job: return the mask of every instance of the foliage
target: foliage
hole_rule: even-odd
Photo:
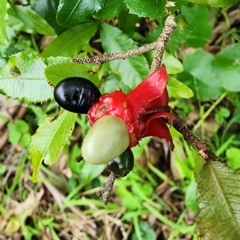
[[[29,132],[29,126],[25,121],[21,120],[18,120],[13,123],[8,123],[9,137],[9,141],[13,144],[14,144],[18,143],[24,147],[28,147],[30,143],[30,138],[31,136]]]
[[[198,176],[197,176],[199,199],[199,214],[197,218],[197,224],[198,230],[201,236],[205,239],[211,239],[216,237],[219,239],[237,239],[240,233],[239,224],[239,208],[235,201],[239,198],[238,184],[239,180],[239,172],[234,171],[228,168],[220,163],[216,162],[211,164],[206,164],[202,167]],[[232,219],[226,224],[226,219]],[[226,177],[228,180],[226,186]],[[206,218],[208,220],[206,223]],[[216,226],[216,221],[218,223]]]
[[[64,146],[68,140],[68,138],[73,130],[74,123],[76,118],[76,114],[65,111],[54,121],[46,119],[44,122],[40,124],[38,129],[36,133],[32,138],[30,151],[33,163],[33,181],[37,181],[37,176],[40,164],[43,159],[46,164],[53,164],[58,158]]]
[[[240,164],[239,135],[230,129],[240,121],[239,93],[240,89],[240,46],[239,37],[232,35],[232,44],[227,45],[223,43],[216,54],[211,54],[206,50],[210,43],[213,32],[212,13],[222,14],[215,7],[230,7],[239,2],[234,0],[196,1],[168,1],[104,0],[76,1],[56,0],[26,1],[26,6],[21,6],[15,1],[0,0],[1,9],[0,14],[1,25],[0,34],[0,92],[27,104],[36,117],[40,127],[35,131],[23,120],[8,123],[9,142],[25,148],[27,153],[31,134],[30,154],[33,170],[33,181],[37,181],[39,169],[54,182],[66,186],[67,196],[61,206],[62,211],[71,206],[94,205],[98,211],[106,213],[127,211],[120,221],[133,224],[132,239],[157,239],[156,234],[143,217],[150,214],[172,229],[169,239],[186,234],[194,234],[194,226],[187,226],[184,221],[184,214],[175,222],[165,217],[162,213],[169,210],[169,206],[153,191],[159,186],[151,174],[168,183],[172,192],[181,190],[185,193],[185,208],[197,214],[196,226],[197,234],[203,239],[236,239],[240,236],[238,204],[240,194],[238,186]],[[180,117],[186,118],[196,105],[199,110],[199,120],[192,129],[207,142],[224,163],[203,162],[175,130],[170,129],[175,141],[174,159],[184,186],[180,187],[150,163],[148,163],[149,173],[137,164],[131,173],[125,178],[115,181],[117,196],[121,198],[122,207],[112,202],[105,208],[100,200],[95,200],[91,192],[85,192],[86,198],[77,196],[79,191],[97,187],[107,180],[103,177],[99,177],[105,167],[104,165],[94,166],[85,162],[75,162],[81,155],[77,142],[70,144],[69,139],[76,127],[81,127],[81,136],[84,137],[89,128],[85,117],[58,109],[53,99],[53,88],[64,78],[74,76],[87,78],[99,87],[102,93],[109,92],[121,88],[125,92],[129,92],[147,77],[153,57],[151,52],[130,57],[124,60],[114,60],[102,65],[74,63],[71,59],[92,56],[100,51],[111,53],[127,51],[155,41],[162,31],[164,21],[167,15],[181,9],[182,14],[176,18],[177,27],[166,48],[163,59],[169,75],[168,89],[171,99],[171,105]],[[6,225],[7,233],[16,232],[21,228],[26,239],[36,236],[36,231],[48,226],[53,236],[57,236],[54,229],[58,228],[51,217],[47,216],[35,220],[34,226],[37,230],[27,228],[23,223],[31,213],[31,207],[29,212],[18,220],[17,213],[11,213],[12,218]],[[47,170],[41,164],[51,165],[57,161],[61,153],[67,153],[70,157],[68,163],[72,176],[66,185],[64,181]],[[7,191],[0,209],[8,221],[4,205],[15,189],[23,187],[19,180],[23,178],[25,163],[29,160],[26,153],[18,164],[18,171]],[[144,139],[140,146],[133,149],[135,158],[142,154],[149,141]],[[211,117],[217,124],[206,133],[204,126]],[[46,112],[38,109],[38,105],[48,103]],[[148,29],[141,29],[142,22],[149,23],[149,18],[154,27],[147,23]],[[5,166],[0,164],[0,177],[6,172]],[[84,214],[88,216],[94,215],[94,211],[84,209]],[[183,48],[194,49],[192,53],[185,53]],[[191,99],[191,107],[184,99]],[[26,194],[20,197],[23,201]]]
[[[202,4],[208,5],[214,7],[226,7],[231,6],[238,3],[238,0],[216,0],[218,1],[214,0],[190,0],[190,2],[192,2]]]

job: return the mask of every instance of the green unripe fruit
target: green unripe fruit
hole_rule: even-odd
[[[123,152],[120,156],[116,158],[112,161],[109,162],[107,167],[110,171],[114,173],[116,177],[123,177],[127,175],[133,168],[134,164],[134,157],[132,152],[130,148],[127,149],[127,150]]]
[[[127,127],[124,121],[119,118],[110,115],[106,115],[97,120],[84,138],[82,146],[82,155],[84,160],[89,163],[97,165],[106,163],[112,160],[117,157],[121,154],[126,150],[128,146],[130,141],[128,132]]]

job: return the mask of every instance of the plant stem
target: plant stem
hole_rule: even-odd
[[[170,38],[170,37],[177,26],[176,22],[175,21],[175,15],[169,15],[166,20],[165,23],[165,25],[163,31],[158,39],[157,38],[156,45],[156,51],[151,67],[149,74],[149,75],[158,69],[161,64],[162,59],[164,51],[168,42]]]
[[[76,58],[72,59],[72,62],[82,64],[91,63],[95,64],[100,65],[107,62],[118,59],[125,59],[134,55],[136,55],[151,51],[152,50],[156,50],[156,53],[151,67],[150,74],[153,72],[160,66],[164,50],[169,39],[175,28],[176,28],[175,15],[169,15],[166,20],[165,22],[165,26],[159,38],[155,42],[133,49],[124,52],[99,55],[94,56],[80,59]]]
[[[114,183],[116,178],[115,174],[111,172],[106,183],[102,189],[102,190],[96,193],[99,198],[100,196],[102,200],[105,205],[107,205],[109,200],[109,198],[111,194]]]
[[[172,116],[167,118],[168,123],[174,127],[177,131],[181,133],[186,141],[196,148],[200,156],[206,161],[221,161],[211,150],[209,146],[192,133],[188,128],[185,123],[178,118]]]
[[[133,49],[123,52],[118,53],[114,53],[98,55],[86,58],[78,59],[79,58],[72,59],[72,62],[82,64],[91,63],[99,65],[110,61],[119,59],[123,59],[123,60],[134,55],[142,54],[143,53],[156,49],[157,41],[155,41],[155,42]]]

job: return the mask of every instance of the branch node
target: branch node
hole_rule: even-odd
[[[202,149],[198,151],[199,155],[205,160],[209,159],[208,158],[208,155],[206,153],[204,149]]]

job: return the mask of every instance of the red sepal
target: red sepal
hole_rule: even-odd
[[[136,116],[145,112],[145,110],[150,108],[151,107],[155,107],[151,105],[154,105],[163,106],[163,104],[166,105],[168,104],[168,95],[166,89],[166,85],[168,80],[168,76],[164,65],[161,66],[161,67],[144,80],[134,89],[129,93],[127,95],[128,98],[131,103],[133,110],[133,114]],[[156,104],[152,102],[155,98],[156,100]],[[160,98],[159,100],[157,99]]]
[[[151,136],[155,136],[161,138],[163,138],[169,141],[171,150],[175,149],[174,148],[174,146],[172,138],[169,130],[165,122],[160,118],[153,118],[149,119],[146,125],[147,127],[146,131],[144,135],[144,137]]]

